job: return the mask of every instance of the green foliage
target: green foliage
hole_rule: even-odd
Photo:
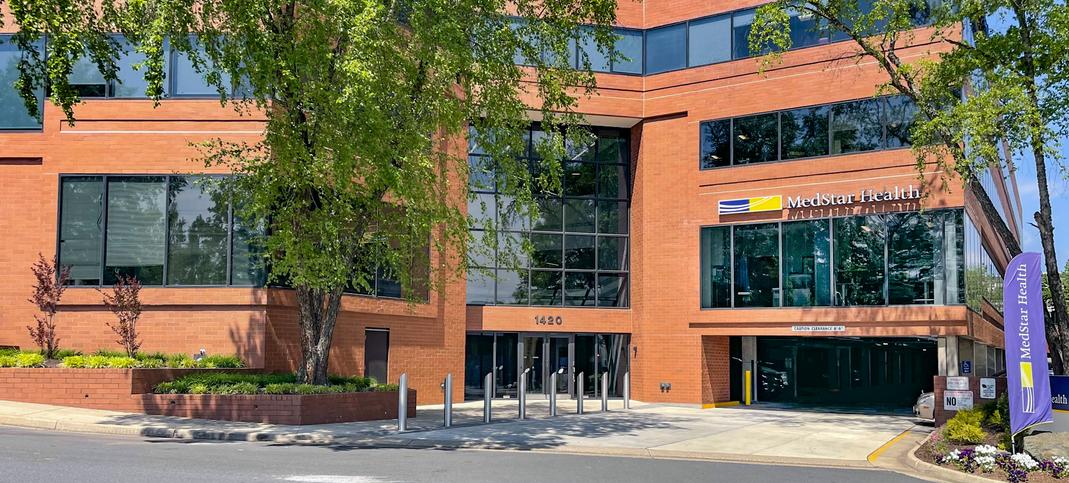
[[[0,354],[0,368],[14,367],[23,368],[29,368],[44,367],[46,358],[38,352],[18,352],[6,351]]]
[[[976,409],[962,410],[958,411],[956,415],[948,421],[942,431],[946,439],[952,442],[967,444],[979,444],[984,442],[986,438],[986,434],[982,427],[982,423],[984,419],[984,411],[976,407]]]
[[[995,402],[988,403],[981,407],[984,417],[984,426],[996,432],[1007,433],[1010,429],[1009,408],[1008,397],[1004,392]]]
[[[53,359],[61,360],[67,357],[72,356],[79,355],[82,353],[76,350],[70,349],[59,349],[54,352]]]
[[[195,361],[195,367],[202,368],[240,368],[245,366],[242,360],[236,356],[216,355],[210,355],[201,358],[200,360]]]
[[[244,367],[244,363],[239,357],[222,355],[207,356],[198,361],[194,361],[190,356],[183,354],[173,354],[169,355],[161,353],[139,354],[134,358],[126,356],[124,352],[106,350],[102,349],[89,356],[73,355],[62,359],[64,366],[70,368],[228,368],[239,368]]]
[[[119,351],[107,349],[99,349],[90,354],[92,355],[108,357],[124,357],[128,355],[123,351]]]
[[[331,376],[329,385],[300,384],[296,382],[296,377],[293,373],[265,374],[223,373],[202,373],[190,374],[171,381],[158,384],[154,389],[155,394],[255,394],[259,393],[280,395],[287,394],[325,394],[392,390],[397,391],[396,385],[381,386],[373,384],[371,378]]]
[[[13,356],[21,352],[19,349],[15,348],[0,348],[0,356]]]

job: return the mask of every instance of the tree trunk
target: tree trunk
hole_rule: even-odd
[[[296,289],[302,360],[298,367],[297,376],[297,383],[320,384],[328,384],[329,354],[341,299],[342,289],[322,290],[298,285]]]

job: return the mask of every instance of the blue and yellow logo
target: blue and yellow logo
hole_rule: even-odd
[[[728,200],[722,200],[718,202],[718,211],[720,215],[724,215],[748,213],[782,210],[782,200],[780,195],[762,197]]]
[[[1020,374],[1020,381],[1022,401],[1022,413],[1034,414],[1036,409],[1034,380],[1033,373],[1033,368],[1031,362],[1019,362]]]

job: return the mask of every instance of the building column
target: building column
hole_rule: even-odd
[[[959,357],[958,353],[959,345],[957,336],[944,336],[938,338],[937,342],[938,352],[938,375],[943,376],[959,376]]]

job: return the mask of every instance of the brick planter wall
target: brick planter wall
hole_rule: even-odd
[[[100,369],[36,368],[0,368],[0,399],[13,401],[120,411],[140,411],[141,403],[134,395],[150,392],[156,384],[195,372],[230,371],[260,372],[256,369],[116,369],[104,368]]]
[[[944,409],[943,395],[946,390],[947,382],[946,383],[947,376],[934,376],[934,387],[935,399],[934,418],[936,427],[943,425],[957,413],[957,411],[949,411]],[[996,377],[996,399],[980,399],[980,377],[969,377],[969,388],[973,395],[973,400],[974,408],[980,407],[990,402],[994,402],[1005,393],[1007,386],[1007,379],[1004,377]]]
[[[140,396],[144,413],[149,414],[192,418],[293,425],[396,419],[398,410],[398,392],[363,392],[357,393],[311,395],[219,395],[197,394],[144,394]],[[416,391],[409,389],[408,416],[416,417]]]

